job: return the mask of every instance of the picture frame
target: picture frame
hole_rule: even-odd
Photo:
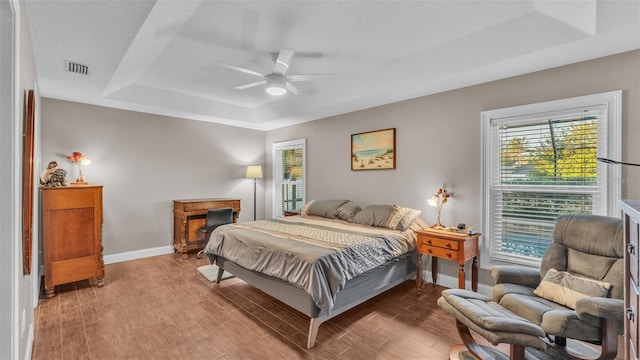
[[[389,128],[379,130],[357,133],[351,135],[351,171],[396,169],[396,128]]]
[[[23,275],[30,275],[32,266],[33,221],[34,183],[34,141],[35,107],[35,94],[34,90],[27,90],[25,102],[26,106],[23,134],[24,138],[23,151],[23,193],[22,236],[23,270]]]

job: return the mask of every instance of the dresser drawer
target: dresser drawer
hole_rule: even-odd
[[[459,252],[457,251],[443,248],[425,245],[420,245],[419,250],[421,253],[430,255],[441,258],[447,259],[458,260],[459,256]]]
[[[454,250],[459,250],[459,242],[450,240],[441,239],[430,237],[419,237],[418,242],[418,246],[426,246],[437,247],[445,249]]]

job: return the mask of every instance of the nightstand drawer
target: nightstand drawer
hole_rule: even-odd
[[[452,250],[459,250],[459,241],[453,241],[441,239],[430,237],[419,237],[418,240],[419,247],[423,245],[437,247]]]
[[[441,258],[448,259],[457,260],[459,256],[459,251],[453,250],[437,247],[425,245],[419,245],[419,250],[421,253],[430,255]]]

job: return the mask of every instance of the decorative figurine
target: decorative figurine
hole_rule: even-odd
[[[57,168],[58,165],[56,161],[50,161],[46,169],[41,173],[40,180],[40,184],[44,186],[53,187],[66,186],[66,170]]]
[[[52,175],[58,166],[56,161],[51,161],[45,170],[43,170],[40,176],[40,184],[45,186],[50,183],[49,182]]]

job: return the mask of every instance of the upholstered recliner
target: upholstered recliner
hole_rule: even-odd
[[[492,275],[497,282],[492,291],[492,300],[512,312],[538,325],[548,336],[554,348],[562,350],[566,343],[566,339],[575,339],[601,345],[601,359],[613,359],[617,353],[617,336],[623,333],[624,308],[623,297],[623,235],[622,220],[615,218],[591,215],[563,215],[558,218],[554,230],[554,238],[543,257],[540,270],[518,266],[496,266],[492,268]],[[597,286],[605,285],[604,296],[582,296],[574,297],[575,310],[570,307],[559,304],[558,298],[571,297],[576,293],[590,293],[585,289],[593,283]],[[557,274],[562,274],[566,278],[559,278]],[[552,287],[543,290],[548,284]]]

